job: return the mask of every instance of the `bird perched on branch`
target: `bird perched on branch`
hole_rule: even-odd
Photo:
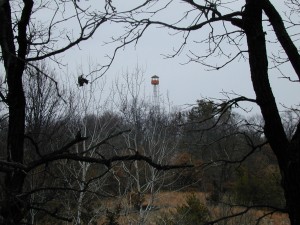
[[[89,80],[87,80],[87,79],[82,76],[84,75],[80,75],[78,78],[78,83],[80,87],[84,85],[84,84],[88,84]]]

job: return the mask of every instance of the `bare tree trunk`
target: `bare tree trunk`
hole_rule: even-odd
[[[283,20],[280,15],[272,4],[269,0],[263,0],[263,9],[266,14],[267,15],[276,35],[278,40],[283,48],[289,59],[291,64],[293,67],[298,77],[299,80],[300,78],[300,56],[297,48],[288,33],[284,25]]]
[[[299,149],[300,141],[300,131],[299,125],[293,140],[289,142],[284,131],[284,130],[276,103],[271,88],[268,77],[268,63],[267,58],[265,34],[262,27],[262,7],[261,2],[254,0],[247,0],[244,17],[244,28],[247,36],[247,40],[249,51],[249,60],[252,80],[258,103],[265,121],[264,132],[277,158],[282,177],[282,184],[285,194],[287,211],[290,217],[291,225],[300,225],[300,220],[300,159]]]
[[[9,113],[9,124],[7,142],[7,153],[8,161],[22,164],[24,157],[24,141],[25,107],[25,99],[23,90],[22,85],[22,78],[18,73],[17,75],[13,74],[13,75],[8,76],[9,93],[8,97]],[[23,216],[23,210],[24,204],[23,200],[18,197],[22,193],[22,189],[25,177],[25,173],[20,170],[14,170],[6,175],[5,185],[6,195],[6,200],[4,208],[6,211],[6,224],[18,224]]]
[[[86,162],[80,162],[81,169],[81,173],[79,183],[79,189],[80,191],[77,206],[77,210],[76,225],[81,225],[82,223],[82,215],[83,203],[85,195],[85,190],[84,192],[85,187],[84,183],[86,182],[87,171],[89,168],[90,164]],[[84,149],[80,150],[84,152],[86,151],[86,143],[87,142],[83,141],[82,148]],[[85,129],[84,136],[86,136],[86,126]],[[79,152],[79,151],[77,148],[77,152]],[[78,146],[76,147],[78,148]]]
[[[24,1],[24,7],[21,14],[21,17],[17,24],[18,30],[17,43],[18,41],[18,50],[16,51],[14,39],[13,26],[9,1],[0,1],[0,43],[6,75],[8,87],[8,93],[6,101],[9,108],[9,123],[7,139],[7,161],[19,164],[23,164],[24,156],[24,143],[25,121],[25,99],[22,81],[22,77],[25,67],[25,59],[27,48],[27,43],[26,30],[30,17],[33,4],[32,0]],[[4,218],[4,224],[19,224],[23,217],[25,209],[24,199],[21,199],[21,195],[25,177],[25,172],[19,169],[15,169],[6,174],[5,181],[5,199],[1,209],[1,213]]]
[[[82,224],[81,220],[82,214],[83,201],[85,193],[84,192],[84,185],[85,184],[81,183],[79,185],[79,190],[80,190],[77,206],[77,212],[76,225],[78,225]],[[82,182],[84,182],[86,178],[86,167],[85,165],[81,165],[83,166],[81,174]],[[87,164],[85,163],[83,162],[83,164]]]
[[[300,124],[298,124],[298,128],[292,140],[287,149],[286,154],[288,158],[284,166],[282,173],[282,185],[284,189],[288,214],[290,219],[291,225],[299,225],[300,223],[300,166],[300,156],[299,152],[300,148]]]

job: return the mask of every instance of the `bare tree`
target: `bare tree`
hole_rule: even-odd
[[[5,198],[1,203],[1,215],[5,224],[18,224],[24,217],[24,209],[28,207],[25,199],[19,195],[22,193],[25,177],[27,172],[24,163],[25,114],[26,102],[22,79],[26,68],[34,61],[50,58],[57,62],[56,56],[65,51],[90,38],[99,27],[106,21],[111,9],[107,2],[104,12],[95,14],[91,11],[80,7],[76,1],[49,1],[35,2],[31,0],[10,2],[12,1],[4,0],[0,2],[0,22],[1,20],[0,30],[1,62],[4,68],[4,83],[5,93],[1,92],[1,96],[2,102],[8,106],[8,127],[6,147],[7,151],[6,155],[7,159],[1,161],[1,170],[5,172],[5,185],[3,190],[5,193]],[[78,33],[71,37],[69,31],[64,32],[66,28],[59,26],[72,20],[77,22]],[[36,20],[36,14],[41,13],[49,14],[50,20]],[[60,31],[54,32],[55,28]],[[82,141],[80,139],[74,142]]]
[[[26,107],[25,128],[24,162],[29,162],[40,158],[54,150],[54,145],[63,142],[63,137],[62,135],[65,131],[65,123],[69,122],[70,113],[69,109],[65,105],[62,98],[57,95],[57,88],[51,79],[55,79],[55,75],[43,61],[39,64],[35,64],[35,67],[39,70],[30,67],[26,69],[25,75],[23,81],[25,85],[24,90],[27,101]],[[33,170],[28,173],[25,180],[24,192],[29,192],[44,187],[45,179],[47,173],[38,168],[37,170]],[[34,206],[44,197],[43,193],[33,193],[29,197],[30,201],[30,205]],[[35,223],[35,218],[38,213],[39,212],[31,207],[28,221],[31,225]],[[61,91],[61,95],[68,96]],[[44,76],[43,73],[47,73],[48,77]]]
[[[69,221],[71,219],[60,214],[60,205],[56,205],[54,200],[58,198],[58,195],[53,195],[53,190],[66,190],[58,180],[45,180],[45,186],[28,191],[25,188],[25,180],[31,172],[44,168],[48,175],[55,179],[55,173],[46,171],[59,160],[84,161],[88,163],[100,164],[110,168],[114,162],[136,160],[144,160],[159,169],[168,169],[176,167],[157,164],[148,157],[141,155],[132,155],[112,156],[108,158],[95,158],[74,152],[74,146],[89,138],[82,135],[76,135],[56,143],[52,150],[45,153],[35,146],[38,157],[34,159],[25,161],[25,148],[26,108],[27,104],[23,80],[26,68],[32,67],[52,81],[57,90],[57,95],[61,96],[59,89],[58,81],[39,69],[34,63],[40,60],[49,59],[61,66],[59,55],[91,38],[98,29],[116,12],[110,0],[105,1],[99,5],[93,7],[81,5],[79,1],[63,1],[65,0],[35,2],[31,0],[16,1],[0,0],[0,44],[1,48],[0,59],[4,72],[1,84],[1,103],[8,111],[8,117],[5,147],[6,149],[5,158],[1,158],[0,163],[2,190],[0,209],[0,219],[2,224],[19,224],[26,223],[29,210],[34,209],[45,213],[55,218]],[[33,193],[47,193],[47,198],[44,198],[40,205],[32,205],[30,199]],[[100,66],[95,70],[103,72],[110,66],[111,59],[108,64]],[[103,139],[87,150],[91,151],[101,145],[107,140]],[[79,77],[79,85],[88,83],[84,76]],[[120,134],[116,133],[109,138],[112,138]]]
[[[80,135],[90,138],[80,143],[76,144],[74,151],[78,154],[87,157],[95,158],[108,157],[105,145],[95,148],[91,148],[101,141],[108,140],[118,132],[123,133],[120,129],[120,119],[113,112],[109,105],[111,103],[110,99],[104,99],[104,93],[105,81],[100,84],[94,83],[84,88],[80,88],[77,94],[73,95],[70,105],[72,113],[70,121],[67,125],[67,134],[73,139],[76,135]],[[71,205],[68,214],[73,216],[75,224],[90,224],[97,220],[103,214],[104,208],[100,203],[101,199],[106,196],[110,198],[114,194],[109,192],[104,188],[110,185],[110,181],[111,175],[110,168],[104,166],[95,168],[92,163],[83,161],[73,162],[71,163],[65,160],[60,162],[58,169],[64,182],[69,189],[79,190],[70,194],[65,192],[64,204],[67,206]],[[97,95],[94,94],[97,89]]]
[[[120,111],[120,115],[124,122],[123,124],[131,130],[122,135],[126,147],[125,149],[132,154],[149,156],[153,160],[162,164],[170,164],[175,158],[180,138],[175,138],[181,128],[174,122],[170,112],[166,111],[161,99],[160,109],[144,95],[143,89],[144,79],[144,72],[138,65],[133,72],[125,72],[124,77],[124,84],[119,79],[116,85],[118,100],[115,101]],[[175,175],[166,171],[160,171],[142,162],[135,161],[131,164],[122,162],[122,169],[128,177],[126,184],[121,193],[127,195],[127,202],[122,206],[128,213],[137,211],[139,215],[137,219],[133,218],[129,216],[128,219],[135,224],[143,224],[147,223],[148,217],[155,205],[158,195],[165,188],[172,185],[180,175]]]

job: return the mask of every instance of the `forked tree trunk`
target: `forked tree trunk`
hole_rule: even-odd
[[[262,8],[261,1],[255,0],[246,0],[246,4],[243,19],[243,28],[245,31],[247,38],[249,57],[249,61],[251,73],[251,77],[258,104],[259,105],[265,122],[264,131],[272,149],[277,158],[282,177],[282,186],[284,190],[286,201],[286,209],[289,215],[291,225],[300,225],[300,151],[300,143],[299,126],[292,140],[290,142],[286,137],[279,113],[268,78],[268,62],[267,58],[265,34],[262,25]]]
[[[22,81],[23,73],[25,69],[26,57],[28,44],[26,31],[32,11],[33,4],[33,0],[29,0],[23,1],[24,6],[17,24],[13,24],[11,14],[10,1],[6,0],[2,0],[0,3],[0,45],[6,74],[8,89],[8,93],[6,101],[9,109],[9,122],[7,140],[7,161],[10,163],[22,166],[24,158],[24,143],[25,121],[25,99]],[[22,194],[24,182],[26,175],[24,171],[16,167],[11,171],[6,173],[4,190],[5,192],[5,197],[4,202],[1,203],[1,214],[4,220],[3,224],[10,225],[14,225],[21,224],[28,207],[26,207],[27,200],[24,199]],[[13,31],[17,26],[18,34],[16,37]],[[15,37],[17,42],[18,50],[16,50],[15,43]]]

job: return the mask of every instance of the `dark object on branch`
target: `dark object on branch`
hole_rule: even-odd
[[[76,140],[80,140],[82,138],[81,134],[81,130],[77,130],[79,131],[77,132],[75,138]]]
[[[78,78],[78,82],[79,86],[83,86],[85,82],[85,84],[88,84],[89,80],[88,80],[84,78],[83,79],[83,75],[80,75]]]

